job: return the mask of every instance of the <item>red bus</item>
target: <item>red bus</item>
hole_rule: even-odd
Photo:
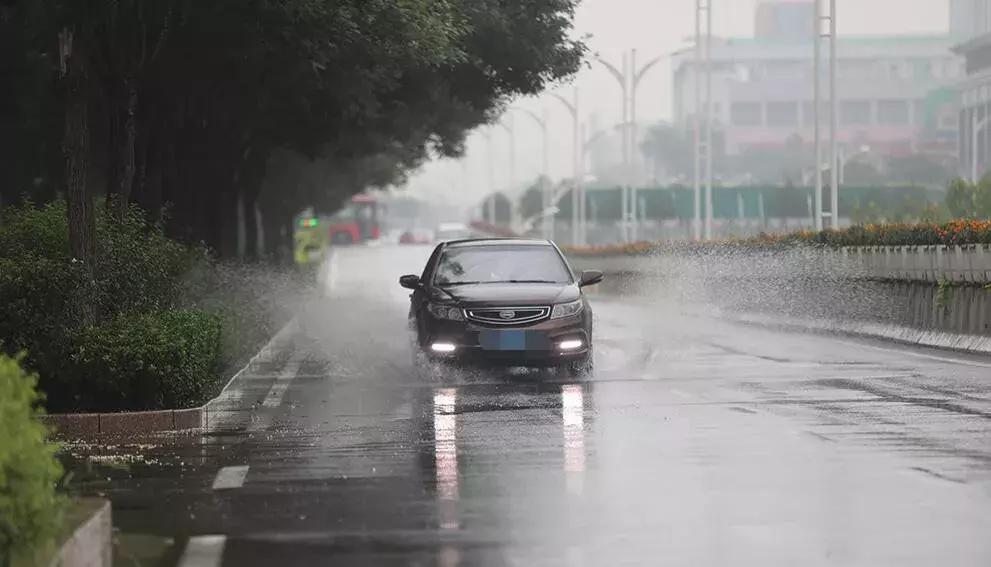
[[[328,219],[328,228],[329,236],[331,244],[353,244],[379,239],[381,235],[381,205],[375,197],[368,195],[355,195],[346,206]]]

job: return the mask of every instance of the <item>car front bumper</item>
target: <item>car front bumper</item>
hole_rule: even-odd
[[[469,322],[455,322],[435,319],[430,326],[430,330],[422,347],[424,351],[431,360],[458,363],[509,366],[554,366],[585,359],[591,351],[591,330],[583,315],[558,319],[549,319],[536,324],[519,327],[499,327],[485,326]],[[525,344],[503,345],[494,344],[493,335],[501,332],[525,333]],[[452,344],[456,349],[452,352],[435,352],[431,346],[438,343]],[[572,349],[561,349],[561,342],[579,340],[582,346]]]

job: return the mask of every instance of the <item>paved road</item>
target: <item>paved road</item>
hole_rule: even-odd
[[[177,539],[169,564],[242,566],[349,565],[569,565],[803,565],[874,566],[991,565],[991,360],[853,340],[759,329],[686,314],[669,302],[596,297],[597,373],[578,384],[540,373],[454,375],[423,382],[413,375],[405,334],[406,294],[394,284],[399,274],[419,271],[428,251],[416,247],[344,250],[336,256],[326,295],[303,314],[291,345],[256,365],[235,385],[238,402],[221,429],[205,435],[165,436],[72,448],[81,460],[94,456],[101,479],[85,481],[83,490],[106,490],[114,500],[116,522],[124,532],[166,535]]]

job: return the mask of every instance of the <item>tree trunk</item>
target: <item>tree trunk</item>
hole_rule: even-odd
[[[62,146],[64,161],[64,179],[68,205],[68,223],[70,252],[73,258],[83,262],[91,270],[96,255],[94,205],[87,186],[89,139],[88,110],[85,71],[82,67],[81,57],[77,54],[69,54],[64,61],[64,71],[61,79],[64,95],[64,124]],[[67,36],[71,46],[71,31],[62,33]]]
[[[136,118],[138,99],[137,83],[133,78],[125,77],[121,81],[120,92],[122,105],[120,109],[120,127],[116,133],[115,139],[116,145],[114,149],[115,177],[112,191],[117,197],[118,214],[122,217],[127,210],[131,197],[135,174],[135,144],[137,132],[137,122]],[[112,108],[111,112],[118,113],[118,108]]]
[[[245,240],[244,255],[244,259],[250,262],[255,261],[259,258],[258,243],[258,230],[256,214],[257,192],[249,189],[242,192],[242,207],[244,223],[244,234]]]

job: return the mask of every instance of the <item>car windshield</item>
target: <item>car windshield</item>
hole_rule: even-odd
[[[518,245],[486,245],[449,248],[439,259],[433,283],[440,286],[515,282],[568,284],[573,281],[570,273],[557,251],[552,246]]]

